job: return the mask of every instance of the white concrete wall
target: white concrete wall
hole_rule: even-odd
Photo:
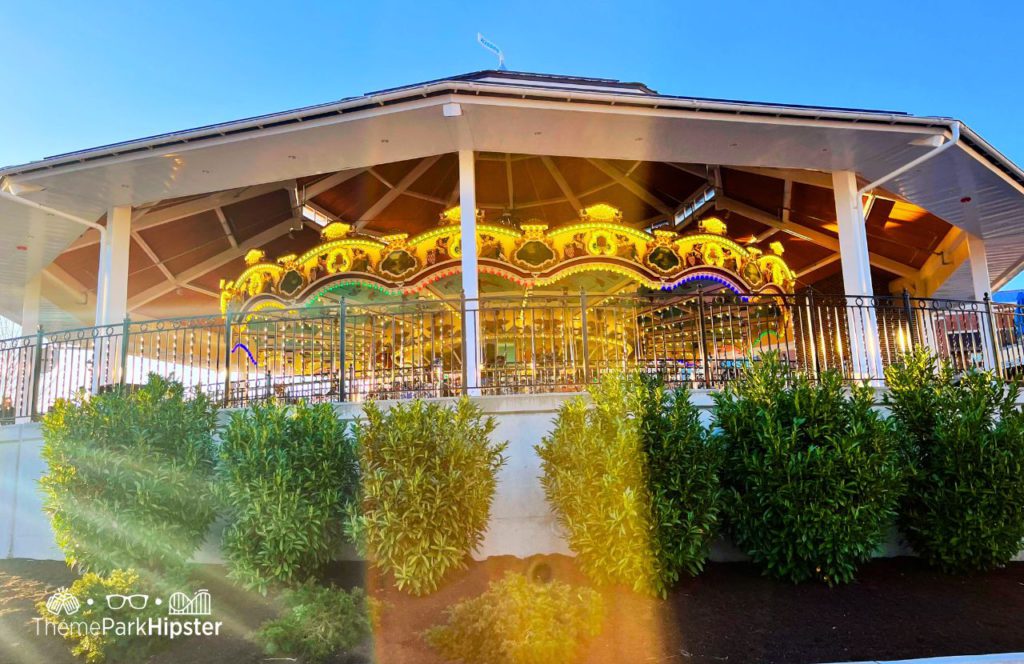
[[[486,414],[494,415],[499,422],[493,439],[510,442],[506,453],[509,462],[500,471],[496,496],[492,505],[491,523],[480,549],[473,555],[476,560],[503,554],[524,558],[531,555],[557,553],[572,555],[545,498],[540,482],[540,459],[533,448],[549,430],[560,405],[573,394],[523,395],[475,398]],[[42,510],[42,502],[37,483],[46,470],[40,454],[42,445],[41,432],[38,423],[0,427],[0,556],[8,558],[63,559],[62,553],[55,543],[48,519]],[[201,562],[220,562],[219,543],[223,523],[217,523],[195,557]],[[744,559],[744,555],[725,539],[712,546],[711,559],[723,561]],[[704,423],[710,422],[711,397],[706,391],[693,392],[693,401],[701,409]],[[881,557],[907,554],[894,532],[878,553]],[[356,404],[338,404],[338,412],[345,420],[357,417],[362,409]],[[344,559],[353,559],[354,551],[341,552]]]

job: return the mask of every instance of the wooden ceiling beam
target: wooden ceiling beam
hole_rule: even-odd
[[[149,257],[152,262],[163,274],[166,280],[176,284],[175,277],[162,261],[140,235],[137,231],[131,230],[131,238],[138,244],[145,254]]]
[[[785,222],[769,213],[728,197],[722,196],[715,199],[719,208],[724,209],[798,237],[805,239],[835,252],[839,252],[839,239],[821,231],[791,221]],[[870,263],[877,267],[902,277],[913,277],[918,271],[913,267],[873,252],[869,252]]]
[[[375,219],[400,196],[407,192],[408,188],[418,180],[440,159],[440,155],[434,155],[420,160],[404,177],[382,196],[366,211],[361,215],[359,220],[355,222],[355,230],[360,229]]]
[[[303,199],[310,200],[331,189],[367,171],[366,167],[339,171],[313,183],[305,186],[302,191]]]
[[[140,307],[174,290],[181,283],[187,283],[237,258],[243,257],[248,251],[262,246],[292,230],[296,219],[291,218],[279,223],[242,242],[238,246],[227,249],[177,274],[177,283],[162,283],[149,288],[128,299],[129,310]]]
[[[588,158],[587,161],[603,172],[636,196],[656,209],[662,214],[672,214],[671,208],[655,195],[620,171],[614,166],[602,159],[598,159]]]
[[[227,238],[232,247],[238,247],[238,242],[232,230],[229,222],[221,207],[217,207],[215,211]]]
[[[832,264],[840,260],[840,254],[834,253],[805,267],[800,269],[796,274],[797,278],[801,278],[822,268]]]
[[[583,205],[574,193],[561,172],[550,156],[542,155],[541,160],[565,197],[566,200],[572,205],[575,210],[580,211],[583,209]]]

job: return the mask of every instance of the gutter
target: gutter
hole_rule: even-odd
[[[764,119],[775,119],[817,124],[830,121],[877,126],[901,126],[931,127],[950,123],[948,119],[916,117],[898,113],[838,110],[779,105],[760,105],[743,102],[728,102],[635,93],[608,93],[461,81],[442,81],[372,95],[352,98],[290,111],[164,134],[142,139],[68,153],[21,165],[0,168],[0,175],[22,175],[45,170],[52,171],[66,165],[76,165],[124,155],[167,150],[201,141],[228,137],[248,132],[321,121],[328,117],[340,115],[448,94],[568,103],[576,102],[623,108],[643,108],[737,117],[747,115]]]

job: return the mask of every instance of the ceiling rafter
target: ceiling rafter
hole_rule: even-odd
[[[310,200],[331,189],[361,174],[367,172],[367,168],[357,168],[339,171],[308,185],[304,186],[302,190],[302,195],[305,200]]]
[[[731,211],[747,218],[807,240],[833,251],[839,252],[839,239],[821,231],[793,222],[785,222],[769,213],[739,201],[724,196],[715,199],[719,208]],[[913,267],[878,254],[873,252],[869,252],[869,259],[871,264],[901,277],[913,277],[918,271]]]
[[[395,184],[368,209],[363,213],[355,224],[357,230],[363,227],[375,219],[400,196],[404,194],[419,179],[440,159],[440,155],[434,155],[420,160],[400,181]]]
[[[139,246],[150,259],[153,263],[163,274],[166,280],[172,283],[177,283],[176,277],[167,267],[159,257],[137,231],[131,230],[131,237]]]
[[[572,205],[573,209],[579,212],[583,210],[583,206],[579,199],[575,194],[559,169],[550,156],[542,155],[541,159],[543,163],[563,194],[566,201]]]
[[[290,218],[263,231],[241,243],[236,247],[229,248],[177,274],[177,281],[182,284],[187,283],[237,258],[244,256],[249,250],[258,248],[267,243],[293,230],[294,218]],[[128,299],[129,310],[140,307],[172,291],[178,287],[178,283],[170,284],[165,282],[149,288]]]
[[[214,210],[221,224],[227,238],[232,247],[237,247],[238,243],[227,218],[221,207],[218,207]]]
[[[663,201],[648,190],[607,162],[601,159],[587,158],[587,161],[592,164],[636,196],[656,209],[662,214],[670,215],[673,211]]]
[[[505,172],[507,185],[508,201],[508,209],[510,210],[515,209],[514,200],[514,185],[512,169],[512,159],[510,153],[506,153],[504,161],[505,163]]]

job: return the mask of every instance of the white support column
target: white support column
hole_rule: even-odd
[[[22,336],[28,336],[36,333],[38,329],[40,321],[39,313],[41,293],[42,277],[42,270],[24,286],[22,317],[21,322]]]
[[[31,421],[32,396],[36,390],[35,379],[35,369],[36,355],[41,351],[33,341],[30,352],[22,353],[19,359],[20,367],[12,371],[7,380],[0,378],[0,382],[5,383],[4,397],[13,398],[18,423]],[[27,337],[37,334],[40,320],[39,314],[42,279],[41,271],[24,286],[21,326],[21,336]]]
[[[858,189],[856,174],[851,171],[832,172],[838,227],[840,256],[847,306],[847,317],[849,332],[849,343],[854,379],[872,379],[879,383],[882,376],[882,365],[878,335],[877,319],[872,297],[873,289],[862,199]]]
[[[461,219],[461,249],[462,289],[465,300],[465,314],[463,322],[464,334],[464,356],[467,393],[472,396],[480,396],[480,366],[481,360],[479,340],[479,288],[476,227],[475,162],[474,152],[470,149],[459,150],[459,176]]]
[[[132,210],[130,206],[117,206],[108,209],[106,229],[100,244],[99,271],[97,282],[97,306],[95,318],[95,326],[119,326],[127,315],[127,286],[131,237],[131,222]],[[93,375],[92,386],[94,394],[101,386],[113,384],[119,381],[121,336],[108,336],[101,333],[93,345]]]
[[[96,325],[110,325],[122,322],[127,313],[127,289],[129,254],[131,238],[131,219],[132,211],[130,206],[117,206],[108,209],[106,231],[100,246],[100,256],[97,293]]]
[[[983,238],[967,232],[967,238],[972,285],[973,299],[981,303],[986,296],[990,296],[991,282],[987,260],[987,252]],[[981,338],[982,358],[976,358],[981,366],[988,370],[995,369],[995,360],[990,327],[994,321],[990,320],[985,310],[980,308],[978,316],[978,330]]]

